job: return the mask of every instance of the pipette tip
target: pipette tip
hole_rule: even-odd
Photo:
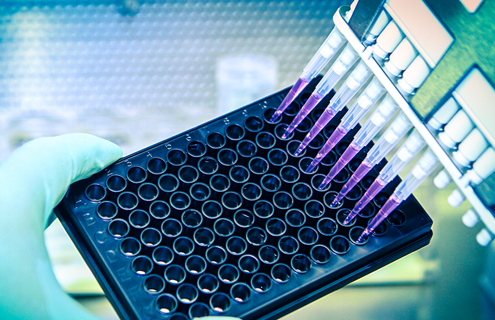
[[[320,190],[324,190],[326,186],[330,183],[332,179],[329,179],[328,175],[322,182],[318,188]]]
[[[331,204],[331,206],[335,206],[340,203],[340,202],[344,196],[342,193],[339,193],[334,199]],[[346,224],[352,220],[352,217],[350,220],[348,215],[348,217],[344,220],[346,221],[349,219],[349,220],[350,221],[346,222],[344,223]]]
[[[366,228],[358,239],[357,242],[360,243],[366,240],[372,231],[367,228]]]
[[[319,160],[315,158],[314,160],[313,158],[313,160],[307,168],[306,171],[308,173],[314,172],[313,171],[318,165],[320,161],[321,160]],[[319,187],[320,189],[321,187],[321,186]],[[324,188],[324,187],[322,188],[323,190]],[[301,151],[302,153],[302,150]]]
[[[270,122],[275,122],[282,113],[284,111],[280,110],[276,110],[272,116],[270,120]]]
[[[296,155],[294,156],[298,156],[304,151],[304,147],[301,145],[300,145],[294,154]]]
[[[296,126],[295,126],[291,124],[291,125],[288,126],[285,132],[282,136],[282,139],[287,139],[294,130]]]

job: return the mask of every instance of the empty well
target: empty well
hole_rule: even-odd
[[[302,254],[297,254],[292,257],[291,261],[291,265],[292,269],[298,273],[303,274],[308,272],[311,268],[311,262],[309,258],[306,255]]]
[[[255,246],[259,246],[263,245],[266,241],[267,240],[267,236],[266,231],[258,227],[251,227],[246,233],[246,241],[250,244]]]
[[[191,199],[187,193],[181,191],[177,191],[170,196],[170,204],[174,209],[181,210],[187,209],[191,203]]]
[[[130,228],[128,223],[125,221],[121,219],[116,219],[112,221],[111,221],[108,226],[108,231],[113,237],[118,238],[122,238],[126,236],[129,232]]]
[[[207,249],[207,250],[205,254],[206,259],[208,263],[215,265],[220,265],[224,263],[226,261],[227,257],[227,253],[223,247],[219,246],[212,246]]]
[[[149,209],[151,216],[155,218],[156,219],[164,219],[169,216],[170,212],[170,206],[165,202],[160,200],[156,200],[158,201],[155,201],[151,204]]]
[[[245,255],[239,258],[238,266],[240,271],[249,274],[253,274],[257,272],[259,268],[260,265],[258,259],[252,255]]]
[[[210,157],[202,157],[198,162],[198,168],[200,172],[206,175],[211,175],[218,171],[219,165],[218,163],[214,158]]]
[[[246,167],[238,165],[236,165],[231,168],[229,172],[229,175],[232,180],[233,181],[237,183],[243,183],[247,182],[250,177],[250,175],[249,171]]]
[[[147,227],[150,221],[150,217],[147,213],[147,212],[143,210],[138,209],[133,211],[132,211],[130,215],[129,216],[129,221],[132,227],[141,229]]]
[[[214,149],[218,149],[222,148],[225,144],[226,141],[224,136],[218,133],[212,133],[208,135],[207,140],[207,144],[210,148]]]
[[[251,289],[244,283],[237,283],[232,286],[230,292],[232,298],[235,302],[240,303],[245,303],[250,300],[251,296]]]
[[[169,192],[173,192],[177,190],[179,185],[179,180],[174,175],[170,174],[164,174],[159,178],[158,183],[159,188],[163,191],[169,193]]]
[[[177,300],[172,295],[168,294],[164,294],[164,295],[159,296],[156,301],[156,306],[159,312],[163,314],[170,314],[176,311],[177,307]]]
[[[197,288],[194,286],[190,284],[185,283],[185,284],[180,285],[178,289],[177,290],[176,296],[179,302],[183,304],[190,304],[194,303],[197,299],[199,294]]]
[[[322,245],[316,245],[312,247],[310,252],[310,256],[313,261],[318,264],[325,264],[329,262],[331,258],[331,254],[330,250],[326,247]]]
[[[186,271],[190,273],[190,274],[197,275],[204,273],[206,269],[207,265],[205,260],[203,257],[196,255],[192,255],[187,258],[185,264]]]
[[[227,241],[225,246],[230,255],[239,256],[245,253],[247,249],[247,245],[246,241],[242,238],[238,236],[231,236]]]
[[[177,149],[172,149],[174,150],[170,150],[167,156],[167,159],[170,164],[174,166],[180,166],[186,163],[187,159],[187,155],[186,154],[183,150]]]
[[[225,166],[230,166],[234,165],[237,161],[238,157],[236,152],[231,149],[227,148],[219,151],[217,158],[218,158],[219,163]]]
[[[145,256],[137,256],[133,261],[131,265],[133,272],[139,275],[145,275],[151,272],[153,265],[152,261],[147,257]]]
[[[160,244],[162,237],[160,231],[154,228],[146,228],[148,229],[143,230],[141,234],[141,241],[145,246],[150,247],[154,247]]]
[[[268,292],[271,288],[272,287],[272,283],[269,276],[265,274],[261,273],[254,275],[251,279],[251,286],[253,290],[259,293],[264,293]]]
[[[219,282],[216,276],[215,276],[211,274],[204,274],[198,278],[197,285],[198,289],[203,293],[207,294],[211,294],[217,291],[219,287]]]
[[[117,204],[121,209],[126,210],[132,210],[136,208],[139,202],[137,197],[134,193],[128,192],[123,192],[118,196],[117,200]]]
[[[189,310],[189,318],[196,318],[205,317],[209,315],[210,314],[210,310],[208,306],[206,304],[202,303],[196,303],[192,305]]]
[[[237,145],[236,149],[238,153],[241,157],[248,158],[253,157],[257,152],[257,148],[256,144],[248,140],[241,140]]]
[[[143,182],[145,181],[147,177],[147,173],[145,169],[141,167],[137,166],[130,167],[127,173],[127,178],[130,182],[138,184]]]
[[[206,154],[206,148],[205,144],[199,141],[192,141],[188,143],[187,148],[187,152],[190,156],[195,157],[201,157]]]
[[[238,227],[243,228],[248,228],[252,226],[255,220],[254,214],[250,211],[245,209],[241,209],[237,211],[236,211],[234,215],[234,222]]]
[[[97,207],[96,211],[99,217],[103,219],[112,219],[116,216],[118,212],[118,208],[117,207],[113,202],[108,201],[104,201],[100,203],[99,203]]]
[[[230,264],[223,264],[218,270],[218,277],[220,281],[226,284],[231,284],[236,282],[239,278],[240,274],[238,269],[234,266]]]
[[[227,191],[230,187],[230,181],[228,177],[222,174],[216,174],[211,177],[210,182],[210,186],[213,191],[218,192],[223,192]]]
[[[145,280],[144,285],[144,287],[147,292],[151,294],[157,294],[161,293],[164,289],[165,288],[165,284],[164,280],[160,277],[155,275],[151,275]]]
[[[304,225],[306,221],[306,217],[302,211],[298,209],[291,209],[286,212],[285,216],[285,220],[289,226],[298,228]]]
[[[169,219],[164,220],[161,226],[161,230],[163,234],[167,237],[171,238],[175,238],[181,234],[183,229],[182,225],[178,220],[169,218]]]
[[[237,141],[242,139],[243,138],[245,133],[243,128],[239,125],[235,124],[232,124],[227,127],[225,131],[227,138],[233,141]]]
[[[273,205],[269,202],[265,200],[261,200],[257,202],[256,202],[253,208],[254,213],[257,217],[262,219],[266,219],[270,217],[274,214],[274,209]]]
[[[199,182],[194,184],[193,184],[190,189],[190,194],[192,199],[198,201],[204,201],[208,199],[210,197],[211,193],[211,189],[204,183]]]
[[[185,269],[178,265],[170,265],[165,269],[164,276],[165,280],[169,283],[173,285],[178,285],[184,282],[186,278],[186,273]]]
[[[167,164],[163,159],[159,158],[152,158],[148,161],[147,166],[147,171],[154,175],[159,175],[163,174],[166,170],[167,168]]]
[[[220,293],[216,293],[211,297],[210,302],[210,306],[213,310],[214,312],[219,313],[223,313],[227,312],[230,308],[231,307],[231,303],[229,298],[226,294]]]
[[[123,254],[127,256],[135,256],[139,253],[141,249],[141,245],[139,241],[137,239],[133,238],[127,238],[122,241],[120,245],[120,249]]]
[[[118,175],[113,175],[107,178],[106,185],[109,191],[114,192],[120,192],[124,190],[125,189],[127,185],[127,181],[122,176]]]
[[[258,253],[258,256],[261,262],[265,264],[275,264],[278,260],[280,256],[278,249],[273,246],[269,245],[266,245],[261,247]]]
[[[271,275],[272,279],[279,283],[283,284],[288,282],[290,280],[291,276],[291,271],[290,269],[287,265],[283,264],[276,264],[271,270]]]
[[[265,227],[267,232],[272,236],[279,237],[277,236],[281,236],[286,233],[287,227],[285,223],[282,219],[276,218],[270,218],[266,223]]]
[[[144,201],[151,201],[155,200],[158,196],[159,195],[159,191],[157,187],[153,184],[151,183],[144,183],[139,186],[138,191],[138,197]]]
[[[208,247],[214,242],[215,238],[214,232],[210,229],[205,227],[200,227],[195,231],[193,236],[194,242],[198,245],[202,247]]]
[[[164,246],[159,246],[154,249],[152,254],[153,260],[157,265],[164,266],[171,264],[174,259],[174,255],[173,251],[169,248]]]

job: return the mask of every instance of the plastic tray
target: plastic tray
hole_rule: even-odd
[[[286,141],[280,137],[316,84],[316,79],[286,111],[275,124],[267,121],[287,93],[287,89],[133,154],[123,158],[92,177],[74,184],[55,211],[122,319],[184,319],[209,315],[226,315],[249,319],[270,319],[280,317],[429,243],[432,221],[412,195],[376,231],[367,243],[358,245],[354,241],[400,180],[397,178],[365,208],[349,227],[340,223],[384,164],[378,166],[350,192],[336,209],[328,206],[372,145],[367,147],[336,177],[327,190],[321,191],[315,189],[348,145],[357,129],[350,132],[322,162],[314,173],[308,174],[303,171],[339,121],[343,113],[339,114],[311,144],[303,155],[295,158],[292,154],[330,99],[326,98]]]

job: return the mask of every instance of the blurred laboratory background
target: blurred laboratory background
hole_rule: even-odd
[[[341,5],[349,5],[350,1],[322,0],[156,0],[3,0],[0,5],[0,162],[23,143],[36,138],[72,132],[87,132],[110,140],[121,146],[127,155],[292,84],[333,27],[332,16]],[[495,319],[495,290],[490,285],[495,269],[495,248],[482,248],[476,243],[475,236],[478,231],[463,227],[461,217],[470,206],[466,203],[454,209],[446,201],[454,186],[439,191],[429,179],[414,193],[434,221],[434,236],[430,245],[368,276],[289,315],[284,319]],[[46,241],[57,278],[65,289],[95,314],[106,319],[118,318],[62,227],[55,222],[46,232]]]

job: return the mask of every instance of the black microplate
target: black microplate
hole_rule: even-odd
[[[348,178],[348,169],[324,191],[317,190],[318,183],[329,171],[334,161],[322,162],[312,174],[299,171],[319,150],[308,148],[303,156],[293,157],[286,145],[291,141],[304,139],[306,131],[297,129],[289,141],[281,139],[282,127],[291,122],[301,103],[299,97],[275,124],[268,121],[287,93],[287,89],[121,159],[88,179],[74,183],[55,211],[119,315],[123,319],[178,319],[209,315],[235,316],[244,319],[276,319],[430,243],[432,221],[412,195],[398,207],[401,213],[400,225],[386,220],[364,245],[353,242],[361,228],[365,227],[374,215],[359,215],[351,226],[344,226],[338,222],[347,209],[352,209],[357,199],[346,197],[338,208],[330,208],[329,204]],[[328,104],[331,94],[321,102],[308,118],[315,119]],[[349,133],[332,153],[338,158],[337,149],[346,147],[359,128]],[[390,195],[400,181],[397,177],[380,195]],[[318,78],[300,96],[306,96],[315,88]],[[344,111],[329,123],[329,127],[338,125]],[[374,214],[380,209],[372,202],[368,211]],[[384,163],[369,174],[376,176]],[[356,156],[364,158],[367,147]]]

